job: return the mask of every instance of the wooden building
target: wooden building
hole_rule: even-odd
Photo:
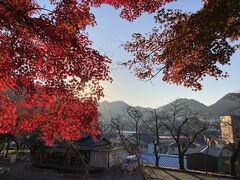
[[[90,136],[86,136],[79,140],[70,144],[62,142],[57,142],[51,147],[45,148],[44,152],[36,154],[33,159],[33,165],[38,166],[58,169],[67,170],[77,171],[92,170],[96,170],[109,168],[118,165],[122,163],[123,149],[119,147],[113,147],[109,141],[105,138],[94,139]]]
[[[219,148],[215,146],[207,146],[198,152],[194,152],[190,153],[190,152],[186,155],[187,157],[187,168],[193,170],[205,171],[214,172],[220,172],[223,170],[222,155],[222,148]]]

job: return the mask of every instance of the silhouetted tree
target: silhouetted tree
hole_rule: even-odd
[[[161,117],[158,112],[157,109],[149,110],[150,113],[151,111],[151,116],[149,120],[147,121],[144,120],[144,123],[150,131],[150,132],[154,134],[155,138],[155,140],[153,142],[154,151],[155,161],[155,166],[159,166],[160,152],[160,128],[164,126],[162,120],[161,122]]]
[[[195,126],[191,123],[192,119],[196,118],[196,115],[191,112],[186,104],[181,102],[181,100],[177,99],[177,100],[170,104],[170,106],[165,109],[165,120],[164,125],[168,130],[175,141],[176,145],[177,143],[179,162],[179,168],[183,170],[185,169],[184,166],[184,156],[187,151],[195,141],[200,134],[204,132],[207,128],[205,125],[199,126]]]
[[[126,108],[126,112],[128,116],[128,126],[132,126],[131,129],[134,129],[134,132],[132,136],[128,137],[123,134],[123,130],[124,130],[126,125],[123,120],[123,119],[120,115],[112,116],[111,121],[111,122],[113,126],[116,130],[118,134],[120,141],[120,143],[123,147],[125,151],[127,151],[128,154],[135,155],[137,160],[138,168],[138,170],[141,170],[142,165],[141,156],[141,146],[140,148],[141,140],[141,135],[143,127],[142,118],[143,116],[141,112],[135,108],[130,106]]]

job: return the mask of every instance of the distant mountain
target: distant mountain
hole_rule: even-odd
[[[190,108],[192,112],[198,112],[198,114],[202,114],[205,115],[209,113],[208,111],[208,107],[202,103],[199,102],[193,99],[181,98],[175,101],[171,102],[174,103],[177,101],[178,101],[179,104],[184,104]],[[171,103],[168,104],[158,108],[160,110],[168,109],[169,108]]]
[[[122,101],[116,101],[112,102],[105,101],[101,102],[100,101],[99,106],[100,118],[104,121],[109,121],[111,120],[111,116],[120,115],[121,115],[123,119],[128,120],[129,117],[128,116],[126,111],[129,106],[128,104]],[[144,118],[148,118],[150,116],[149,114],[149,110],[151,110],[151,108],[145,108],[138,106],[136,107],[134,107],[138,110],[144,115]]]
[[[239,101],[240,99],[240,94],[236,93],[229,93],[223,97],[215,103],[209,106],[207,106],[193,99],[191,99],[181,98],[177,100],[187,105],[188,105],[192,112],[196,112],[198,114],[204,119],[211,120],[215,119],[219,119],[220,116],[225,114],[229,114],[240,115],[240,103],[233,101],[233,97],[239,97]],[[109,102],[105,101],[99,103],[99,110],[101,115],[101,119],[104,121],[110,121],[111,117],[111,115],[113,116],[117,114],[121,115],[126,121],[128,117],[126,113],[126,108],[130,105],[122,101]],[[150,118],[152,113],[148,111],[152,109],[150,108],[145,108],[138,106],[134,107],[144,114],[144,118]],[[162,106],[158,108],[159,111],[163,110],[166,108],[170,107],[170,102],[169,104]]]
[[[233,100],[235,96],[236,97],[239,97],[239,93],[229,93],[223,97],[215,103],[207,108],[209,109],[209,110],[213,116],[220,116],[226,114],[236,114],[240,108],[240,103],[238,103]],[[240,98],[239,99],[240,101]]]
[[[129,105],[126,103],[122,101],[116,101],[112,102],[104,101],[99,103],[99,110],[101,119],[106,121],[110,121],[111,117],[112,116],[117,115],[119,115],[117,114],[122,115],[126,113],[124,112]]]

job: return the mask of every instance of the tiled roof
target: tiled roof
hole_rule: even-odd
[[[91,136],[86,136],[88,137],[84,137],[77,141],[76,144],[76,145],[81,146],[89,146],[89,147],[93,146],[96,142]]]
[[[186,153],[186,155],[197,154],[205,154],[210,156],[219,157],[221,155],[222,149],[221,147],[211,146],[200,146],[199,148],[195,148],[190,151]]]
[[[85,150],[89,149],[89,150],[99,146],[109,145],[111,144],[110,141],[109,142],[106,138],[102,137],[97,139],[95,139],[91,136],[86,136],[88,137],[84,137],[79,140],[75,143],[78,147],[78,148],[83,150],[87,149]]]
[[[188,141],[183,139],[179,141],[179,142],[181,146],[184,142],[187,146],[188,142]],[[169,147],[177,147],[177,143],[175,142],[174,142],[170,144]],[[194,143],[190,145],[190,148],[194,148],[198,146],[196,143]]]
[[[84,137],[75,142],[74,145],[80,150],[92,150],[97,147],[101,147],[103,146],[105,147],[111,144],[106,138],[102,137],[101,137],[97,139],[95,139],[91,136],[87,136],[85,137]],[[64,152],[65,151],[65,147],[64,143],[60,142],[55,142],[54,147],[53,145],[52,151],[57,151],[61,152],[60,151]]]
[[[200,153],[203,153],[211,156],[218,157],[221,155],[222,148],[217,147],[215,146],[212,146],[204,148],[201,152],[200,150]]]
[[[206,145],[201,145],[194,148],[191,148],[187,150],[186,155],[196,153],[200,153],[203,149],[207,147]]]

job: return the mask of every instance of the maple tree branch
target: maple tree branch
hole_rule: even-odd
[[[47,11],[52,13],[53,11],[50,10],[43,7],[44,8],[37,7],[35,8],[33,8],[28,11],[28,12],[34,10],[42,10]]]
[[[146,82],[150,81],[155,77],[167,67],[165,66],[163,67],[162,67],[153,75],[148,79],[147,78]]]

